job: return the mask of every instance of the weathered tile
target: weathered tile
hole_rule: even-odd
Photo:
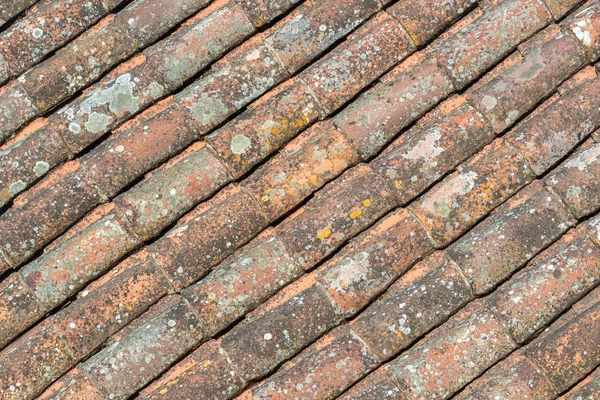
[[[38,111],[26,92],[18,82],[14,81],[0,88],[0,143],[6,140],[20,127],[26,122],[38,114]]]
[[[292,281],[303,272],[288,253],[283,244],[275,234],[272,229],[268,229],[248,244],[237,251],[206,277],[188,288],[184,289],[181,293],[196,310],[201,321],[208,335],[214,335],[245,314],[272,295],[279,289]]]
[[[460,163],[479,151],[493,140],[494,135],[485,119],[471,106],[464,104],[456,109],[438,124],[434,124],[424,130],[416,127],[403,134],[386,148],[386,150],[371,163],[372,167],[383,176],[392,188],[400,204],[405,204],[422,192],[439,178],[449,172]]]
[[[281,150],[276,156],[269,160],[241,183],[253,196],[259,204],[272,223],[294,207],[309,195],[359,161],[358,156],[346,139],[344,135],[328,124],[316,124]]]
[[[356,384],[349,390],[339,397],[340,400],[408,400],[408,397],[402,392],[385,372],[385,368],[381,368],[367,376]]]
[[[340,3],[335,0],[327,0],[319,2],[304,3],[292,19],[283,20],[266,36],[265,41],[274,51],[291,75],[296,72],[338,40],[342,38],[376,12],[379,7],[377,0],[350,0]]]
[[[353,315],[365,306],[392,282],[410,268],[413,263],[426,254],[433,250],[433,245],[422,225],[405,210],[401,209],[385,217],[378,223],[354,239],[330,260],[325,263],[319,270],[316,278],[327,290],[345,316]]]
[[[95,400],[105,400],[105,394],[93,386],[88,377],[87,374],[78,367],[76,367],[63,376],[42,393],[38,399],[43,400],[76,400],[80,399]]]
[[[306,86],[297,80],[293,79],[266,94],[247,108],[245,112],[215,132],[206,137],[206,141],[214,148],[216,152],[229,168],[235,178],[239,178],[246,173],[253,167],[294,137],[319,118],[319,106]]]
[[[576,222],[558,196],[545,189],[541,182],[535,181],[504,203],[484,220],[450,246],[445,252],[460,267],[471,283],[478,294],[486,293],[508,277],[541,250],[550,244]]]
[[[520,354],[512,354],[511,356],[497,364],[468,386],[465,390],[455,397],[458,400],[481,400],[498,398],[515,399],[545,399],[554,398],[558,395],[554,389],[537,366],[526,357]]]
[[[381,299],[371,305],[352,322],[352,328],[378,357],[384,360],[392,357],[428,331],[441,323],[473,297],[469,284],[462,275],[459,269],[450,262],[443,253],[436,253],[422,261],[431,265],[432,272],[405,288],[398,290],[392,285],[390,289],[392,294]]]
[[[167,165],[161,167],[132,188],[123,193],[114,200],[116,204],[131,224],[132,228],[143,241],[155,236],[184,213],[201,201],[207,198],[223,185],[230,181],[231,177],[227,169],[210,148],[203,143],[199,143],[192,146],[183,154],[170,161]]]
[[[522,59],[511,67],[505,70],[485,85],[467,94],[467,100],[476,106],[489,120],[496,133],[504,131],[523,115],[535,106],[556,87],[587,62],[585,55],[574,37],[555,26],[551,26],[552,38],[540,45],[527,52]]]
[[[0,284],[0,320],[2,323],[0,326],[0,349],[6,345],[9,341],[15,337],[39,318],[43,313],[44,309],[35,296],[33,292],[24,281],[20,273],[16,272],[5,278]]]
[[[487,302],[505,324],[517,342],[524,342],[533,334],[556,317],[600,282],[600,251],[588,237],[583,229],[579,228],[567,234],[537,257],[526,267],[488,297]]]
[[[534,178],[534,174],[517,154],[515,150],[502,140],[496,140],[464,164],[459,167],[457,171],[435,186],[410,206],[410,210],[414,212],[430,233],[439,246],[444,246],[456,238],[494,208],[519,190]]]
[[[600,19],[598,19],[598,11],[600,7],[600,3],[594,2],[588,6],[569,16],[563,23],[566,27],[574,33],[586,50],[591,60],[596,61],[600,56]]]
[[[399,384],[400,389],[405,391],[410,398],[427,399],[438,399],[447,398],[485,370],[513,350],[516,346],[504,330],[499,320],[488,309],[480,307],[474,311],[455,317],[414,346],[402,356],[391,362],[388,371],[392,374]]]
[[[421,115],[453,91],[452,85],[446,75],[434,63],[426,62],[407,72],[399,74],[388,81],[378,84],[373,88],[363,94],[333,119],[335,125],[344,132],[361,156],[365,159],[374,155],[392,138]]]
[[[397,21],[385,13],[380,13],[367,22],[344,42],[299,74],[299,78],[309,86],[323,107],[330,113],[336,110],[390,68],[414,51],[414,45]]]
[[[552,17],[541,0],[507,0],[487,12],[456,34],[443,41],[433,52],[438,62],[449,74],[458,89],[462,89],[470,82],[481,75],[505,56],[520,43],[548,24]]]
[[[0,376],[0,395],[5,400],[33,398],[56,379],[78,362],[71,351],[54,326],[47,322],[37,326],[6,348],[0,354],[0,368],[3,372]]]
[[[267,224],[266,218],[254,200],[244,189],[234,186],[223,190],[215,197],[198,207],[184,218],[172,229],[149,247],[149,252],[153,254],[177,290],[188,286],[203,276],[208,270],[231,254],[240,246],[244,244],[261,231]]]
[[[152,399],[164,399],[181,400],[193,398],[212,400],[217,400],[225,398],[230,398],[246,384],[237,373],[236,369],[230,362],[226,353],[221,349],[218,341],[211,341],[206,343],[172,368],[159,379],[143,390],[138,398],[145,400]]]
[[[361,164],[350,170],[315,194],[315,196],[300,209],[280,223],[276,228],[277,234],[288,247],[300,265],[306,269],[310,269],[319,261],[330,254],[344,242],[370,225],[394,206],[393,196],[388,190],[384,182],[367,165]]]
[[[376,366],[378,361],[365,344],[358,339],[349,328],[345,326],[329,333],[300,354],[275,374],[252,389],[255,399],[287,399],[291,398],[307,400],[314,399],[330,399],[338,395],[355,381],[363,376]]]

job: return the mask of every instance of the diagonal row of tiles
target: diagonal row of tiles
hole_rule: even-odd
[[[369,200],[369,205],[367,205],[363,203],[365,206],[366,207],[370,206],[370,202]],[[362,209],[360,212],[362,213]],[[358,212],[358,210],[355,211]],[[326,229],[325,229],[326,231],[328,230]],[[327,232],[323,233],[326,234],[326,233]]]
[[[92,28],[60,49],[51,57],[34,66],[3,87],[0,92],[0,140],[4,141],[21,126],[33,118],[42,115],[73,95],[78,91],[96,80],[112,67],[155,41],[186,18],[210,3],[210,0],[179,0],[174,2],[163,0],[140,0],[132,3],[117,13],[107,16]],[[22,69],[18,64],[19,55],[12,57],[7,54],[2,69],[1,77],[5,80]],[[124,36],[130,40],[121,40]]]
[[[3,2],[0,6],[0,28],[4,25],[9,21],[17,16],[26,9],[36,3],[39,0],[13,0],[15,1]]]
[[[0,156],[0,172],[4,173],[0,186],[0,204],[5,204],[51,169],[68,158],[74,156],[137,113],[153,105],[156,100],[172,92],[242,40],[256,33],[257,29],[289,10],[295,2],[270,2],[262,8],[262,14],[256,14],[261,8],[254,7],[252,1],[234,1],[224,4],[219,2],[196,15],[177,31],[110,73],[72,102],[44,119],[37,120],[6,146]],[[162,8],[162,0],[145,0],[153,8]],[[103,52],[114,55],[116,52],[108,42]],[[103,29],[93,36],[104,40],[107,34]],[[111,34],[117,38],[111,42],[114,47],[121,35],[115,31]],[[70,61],[71,55],[60,59]],[[87,49],[87,45],[76,45]]]
[[[314,6],[309,3],[303,5],[284,21],[267,32],[251,39],[226,56],[209,72],[177,95],[168,98],[121,127],[114,135],[79,160],[68,164],[40,183],[37,188],[55,184],[61,178],[61,194],[49,186],[41,192],[35,188],[25,194],[20,207],[13,207],[0,218],[0,227],[12,233],[2,248],[8,265],[17,266],[54,237],[105,198],[112,198],[133,180],[197,140],[244,106],[287,78],[290,72],[295,72],[373,14],[379,8],[374,0],[356,0],[337,10],[330,6],[331,1]],[[84,141],[92,134],[96,140],[106,130],[84,129],[90,117],[109,123],[111,103],[103,103],[92,111],[87,100],[73,104],[68,114],[78,116],[71,127],[77,133],[71,138]],[[224,13],[219,10],[216,17],[230,21],[225,27],[237,32],[237,24],[229,12]],[[132,78],[128,72],[115,79],[116,91]],[[202,20],[211,32],[219,24],[210,16]],[[58,203],[36,201],[41,196],[47,200],[49,191],[54,198],[62,197]],[[172,64],[169,57],[164,57],[164,52],[156,52],[162,63]],[[390,66],[391,55],[380,52],[379,56]],[[215,36],[208,35],[216,40],[230,36],[217,31]],[[233,46],[240,39],[234,34],[230,43],[227,38],[223,41]],[[377,78],[365,68],[365,80]],[[410,40],[402,32],[397,42]],[[186,77],[179,74],[166,74],[179,80]],[[37,227],[36,231],[16,227],[20,226]],[[297,24],[304,33],[296,36]],[[185,69],[186,62],[183,66],[175,67],[176,72]],[[211,52],[202,64],[214,58]],[[15,179],[26,179],[16,171]],[[31,172],[35,175],[35,166],[30,162]],[[312,100],[309,104],[316,109],[316,101]],[[238,9],[240,18],[246,14]],[[193,54],[197,49],[192,48],[188,54]],[[146,86],[140,85],[142,91],[147,91]],[[322,27],[328,27],[324,32],[318,30]],[[35,135],[38,139],[49,135]],[[179,39],[188,40],[186,34]],[[185,53],[181,54],[174,52],[185,59]],[[213,47],[209,41],[206,48]],[[399,53],[408,46],[403,45]],[[60,153],[57,148],[52,154]],[[303,26],[305,20],[311,23]],[[143,63],[145,69],[151,66]],[[81,204],[83,198],[88,204]],[[152,71],[161,69],[152,67]]]
[[[79,35],[116,8],[125,3],[125,0],[75,0],[67,2],[56,0],[43,0],[31,8],[24,17],[17,21],[0,34],[0,84],[5,83],[8,79],[16,77],[44,59],[49,54]]]

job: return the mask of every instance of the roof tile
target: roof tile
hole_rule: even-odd
[[[367,165],[361,164],[345,173],[339,178],[321,190],[304,206],[276,227],[277,234],[288,247],[300,265],[306,269],[310,269],[321,259],[332,252],[344,242],[367,227],[393,207],[395,203],[384,182]]]
[[[507,283],[491,294],[487,299],[488,303],[506,325],[517,342],[525,342],[532,334],[552,320],[563,310],[576,301],[600,282],[600,250],[589,238],[582,229],[577,229],[564,236],[557,242],[535,258],[526,268],[519,272]]]
[[[114,333],[138,316],[157,300],[168,293],[171,287],[169,282],[155,262],[152,257],[147,257],[107,282],[55,314],[52,319],[56,327],[61,333],[77,358],[82,359],[98,347]]]
[[[600,3],[595,2],[587,6],[588,3],[580,10],[570,16],[564,21],[564,25],[571,30],[586,50],[592,62],[596,60],[600,57],[600,20],[598,17],[598,10],[600,7]]]
[[[283,367],[281,372],[251,389],[255,399],[287,399],[291,398],[306,399],[318,399],[332,398],[349,386],[357,379],[376,365],[377,360],[375,356],[371,354],[368,348],[349,328],[345,326],[333,331],[303,352],[295,359]]]
[[[395,19],[382,12],[365,23],[359,30],[348,37],[345,42],[338,46],[298,75],[310,88],[324,108],[330,113],[355,96],[360,90],[415,50],[414,45],[402,28]]]
[[[289,299],[281,304],[274,302],[267,302],[261,315],[247,321],[225,335],[222,340],[222,346],[238,369],[241,376],[248,380],[257,378],[264,375],[278,364],[310,343],[337,323],[340,318],[325,291],[316,283],[305,288],[300,285],[298,291]]]
[[[0,225],[5,239],[2,249],[8,261],[14,268],[26,260],[52,238],[59,234],[88,211],[102,201],[102,197],[94,185],[89,181],[79,162],[71,162],[56,170],[51,180],[55,180],[51,186],[43,187],[37,192],[28,191],[25,203],[7,210],[0,218]]]
[[[76,367],[64,375],[63,379],[59,380],[52,385],[38,397],[41,400],[75,400],[83,398],[90,400],[104,400],[106,395],[102,392],[93,386],[87,374],[78,367]]]
[[[42,389],[59,377],[76,363],[76,359],[66,343],[52,323],[46,322],[35,327],[19,340],[6,348],[0,355],[0,367],[3,372],[0,376],[0,396],[7,399],[31,398],[40,393]]]
[[[152,175],[118,197],[114,201],[117,206],[124,213],[132,228],[142,240],[147,240],[157,235],[167,226],[174,221],[200,201],[208,197],[232,178],[227,169],[209,147],[202,143],[197,143],[189,148],[181,155],[155,171]],[[168,132],[170,136],[174,132]]]
[[[201,277],[212,267],[234,252],[238,247],[246,243],[267,225],[267,220],[255,201],[244,189],[237,186],[233,186],[221,192],[201,207],[189,214],[164,236],[149,246],[149,250],[155,257],[174,286],[178,290],[191,284]],[[195,243],[194,247],[188,244]]]
[[[535,181],[495,210],[488,217],[459,239],[447,249],[448,256],[460,266],[478,294],[486,293],[520,267],[538,252],[550,244],[576,222],[558,196],[544,188],[541,182]]]
[[[507,0],[485,13],[458,33],[440,44],[434,55],[439,63],[450,75],[457,88],[461,89],[465,87],[467,83],[478,77],[511,51],[521,41],[529,37],[549,23],[551,17],[541,0]]]
[[[378,84],[372,89],[366,92],[333,119],[336,126],[344,132],[362,157],[366,159],[377,153],[382,146],[392,138],[403,128],[407,126],[434,105],[453,91],[451,84],[445,74],[434,63],[426,62],[409,72],[399,74],[387,82]]]
[[[325,0],[316,4],[305,3],[296,10],[292,18],[283,19],[265,39],[265,43],[272,49],[290,74],[297,72],[311,60],[362,23],[380,8],[377,0],[350,0],[340,3],[334,0]]]
[[[38,301],[34,293],[28,286],[19,273],[13,273],[3,280],[0,284],[0,319],[2,323],[0,326],[0,348],[7,344],[11,339],[15,337],[28,326],[35,322],[34,319],[42,313],[43,307]]]
[[[502,140],[496,140],[464,164],[459,167],[457,171],[445,179],[410,206],[410,210],[414,212],[429,231],[432,237],[440,247],[447,244],[456,238],[490,211],[532,180],[534,175],[520,158],[514,149]]]
[[[455,316],[446,324],[428,336],[408,351],[390,364],[389,371],[397,381],[401,390],[405,391],[410,398],[445,398],[487,369],[489,365],[512,351],[516,346],[493,313],[482,305],[474,311]]]
[[[390,14],[398,20],[408,32],[415,43],[420,46],[424,44],[445,28],[458,17],[477,3],[475,0],[445,0],[438,3],[433,7],[431,3],[426,0],[420,0],[416,1],[408,0],[401,0],[389,8]]]
[[[235,119],[207,137],[206,140],[230,169],[235,178],[239,178],[270,154],[279,148],[319,118],[320,112],[318,104],[306,86],[294,79],[291,83],[282,85],[268,93],[256,102],[251,104],[245,112]]]
[[[526,53],[521,60],[501,73],[487,84],[468,94],[466,99],[476,106],[489,120],[496,133],[500,133],[512,125],[521,116],[532,108],[564,80],[587,63],[585,57],[578,43],[571,35],[563,33],[560,29],[555,28],[556,32],[550,40]]]
[[[317,190],[328,181],[333,179],[349,167],[357,163],[359,158],[343,135],[328,124],[317,124],[283,148],[278,155],[269,160],[243,182],[243,186],[249,191],[261,206],[271,223],[291,209],[307,196]]]
[[[405,348],[433,327],[441,323],[473,297],[470,286],[458,268],[451,263],[442,253],[436,253],[422,262],[431,264],[432,272],[405,288],[398,290],[392,285],[390,289],[393,294],[374,303],[352,323],[352,327],[356,332],[369,346],[378,357],[385,360]]]
[[[199,398],[209,400],[216,400],[231,397],[234,393],[242,388],[245,383],[236,371],[224,350],[220,348],[220,341],[211,341],[201,346],[199,350],[187,357],[175,367],[141,392],[139,398],[144,400],[157,399],[183,400],[191,398]]]
[[[89,375],[92,385],[106,392],[109,398],[122,398],[127,396],[132,388],[138,388],[150,382],[156,375],[188,352],[199,342],[201,335],[201,327],[194,311],[184,299],[179,296],[169,296],[164,298],[148,311],[146,318],[147,324],[132,329],[128,334],[110,346],[105,348],[84,363],[81,368]]]
[[[600,145],[594,145],[589,148],[575,153],[568,159],[556,168],[544,179],[546,183],[554,189],[574,212],[575,216],[578,218],[585,216],[597,209],[597,200],[600,187],[600,182],[597,178],[600,174]]]
[[[412,266],[415,261],[433,250],[433,244],[421,224],[404,209],[400,209],[385,217],[375,225],[354,239],[330,260],[325,263],[319,270],[317,274],[317,280],[328,290],[329,294],[336,303],[346,317],[351,316],[367,305],[369,301]]]
[[[442,122],[430,126],[425,130],[415,127],[403,134],[386,148],[383,153],[372,162],[373,168],[386,179],[390,187],[395,188],[394,193],[400,204],[406,203],[421,193],[435,181],[450,171],[460,163],[479,151],[493,140],[494,135],[487,122],[483,116],[468,104],[464,104],[448,114]]]

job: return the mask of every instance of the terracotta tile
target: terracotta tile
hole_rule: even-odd
[[[197,318],[193,310],[181,296],[170,296],[163,299],[156,305],[148,311],[148,324],[132,330],[126,335],[109,347],[105,348],[83,363],[81,367],[89,376],[92,385],[106,392],[109,398],[125,398],[133,394],[154,379],[180,357],[186,354],[200,341],[201,331]]]
[[[377,358],[371,354],[367,346],[357,338],[347,325],[329,333],[300,354],[269,379],[253,388],[252,392],[255,399],[317,399],[332,398],[339,394],[352,383],[377,365]]]
[[[212,67],[211,71],[176,95],[175,100],[189,115],[198,133],[205,134],[235,112],[277,84],[285,80],[287,74],[269,49],[261,43],[259,35],[255,37],[234,50]]]
[[[77,357],[81,359],[88,355],[97,348],[114,333],[145,311],[152,304],[168,293],[171,287],[166,277],[151,257],[147,257],[144,261],[136,264],[106,283],[70,304],[52,317],[53,322]]]
[[[233,253],[235,249],[244,244],[261,231],[267,224],[266,218],[254,200],[244,189],[234,186],[222,191],[209,201],[190,213],[185,219],[180,220],[177,225],[149,247],[149,252],[154,255],[174,286],[178,290],[191,284],[200,278],[212,267]],[[194,242],[194,247],[188,244]]]
[[[480,400],[498,398],[523,399],[542,399],[555,398],[557,394],[553,387],[547,380],[539,368],[526,357],[520,354],[512,354],[511,356],[497,364],[468,386],[465,390],[455,397],[458,400]]]
[[[460,267],[479,295],[491,290],[539,252],[555,240],[576,222],[558,196],[545,189],[541,182],[536,180],[495,210],[484,220],[450,246],[445,252]]]
[[[596,78],[572,90],[568,91],[550,104],[540,113],[518,125],[506,135],[507,140],[518,149],[525,158],[528,164],[536,174],[541,175],[567,154],[580,142],[597,127],[600,122],[600,109],[597,105],[596,98],[597,89],[600,85],[600,79]]]
[[[81,158],[89,174],[108,197],[113,197],[129,183],[162,161],[177,153],[193,142],[196,137],[195,132],[191,129],[183,111],[176,105],[171,97],[161,102],[161,105],[149,110],[136,119],[124,125],[107,140]]]
[[[240,325],[223,337],[222,346],[238,369],[241,376],[248,380],[261,377],[289,357],[314,340],[320,335],[337,324],[340,318],[324,290],[318,284],[299,291],[291,298],[282,304],[266,305],[264,313]]]
[[[27,285],[20,274],[16,272],[5,278],[0,284],[0,319],[2,323],[0,326],[0,349],[6,345],[11,340],[33,323],[39,316],[43,315],[43,307],[38,301],[33,292]]]
[[[39,182],[40,190],[28,192],[24,203],[7,210],[0,218],[0,233],[5,239],[2,249],[7,259],[13,266],[17,266],[27,259],[35,252],[40,249],[54,237],[62,232],[92,208],[100,203],[102,199],[96,188],[89,180],[78,162],[73,162],[64,165],[61,169],[55,171],[54,176],[47,180],[52,181],[59,179],[51,185],[46,185],[44,181]]]
[[[367,86],[390,68],[414,51],[414,45],[397,21],[385,13],[380,13],[367,22],[344,42],[318,61],[299,74],[299,78],[303,80],[311,89],[325,109],[330,113],[337,109],[353,97],[363,88]]]
[[[97,140],[116,126],[141,110],[147,105],[162,97],[168,91],[144,55],[140,55],[119,67],[120,71],[113,79],[105,79],[88,90],[81,96],[61,109],[51,117],[60,127],[62,136],[73,153],[78,153]]]
[[[204,344],[156,381],[146,388],[140,394],[139,399],[165,399],[182,400],[192,398],[197,398],[214,400],[229,398],[242,388],[245,383],[238,374],[235,368],[230,362],[226,353],[220,347],[220,341],[211,341]]]
[[[319,118],[320,110],[318,104],[306,86],[294,79],[288,84],[283,84],[271,91],[249,106],[245,112],[210,135],[206,137],[206,141],[213,147],[219,156],[227,165],[235,178],[239,178],[272,153],[277,150]]]
[[[386,216],[378,223],[354,239],[337,254],[320,268],[317,274],[317,280],[328,290],[329,294],[347,318],[356,313],[365,306],[392,282],[410,268],[414,262],[433,250],[433,244],[421,224],[417,221],[403,208]]]
[[[449,176],[430,190],[413,204],[410,208],[425,226],[439,246],[443,246],[455,239],[494,208],[515,193],[533,179],[534,175],[516,153],[514,149],[501,140],[496,140],[464,164],[459,167],[456,172]]]
[[[554,27],[552,38],[525,54],[522,60],[501,73],[487,84],[466,95],[467,100],[477,107],[489,120],[496,133],[500,133],[512,125],[519,118],[532,108],[564,80],[588,62],[576,39],[572,35],[562,32],[559,28]]]
[[[203,143],[199,143],[192,146],[181,156],[155,171],[135,186],[117,197],[114,201],[130,223],[133,229],[142,240],[147,240],[159,234],[162,230],[195,205],[208,197],[225,184],[230,181],[231,177],[227,169],[210,148]]]
[[[397,18],[402,25],[408,32],[415,43],[420,46],[424,44],[447,27],[452,22],[457,19],[477,3],[473,0],[445,0],[437,4],[433,7],[427,0],[420,0],[416,1],[406,0],[402,0],[391,6],[388,11],[393,17]]]
[[[45,323],[37,326],[6,348],[0,354],[0,367],[3,372],[0,376],[0,396],[6,399],[13,399],[32,398],[78,362],[54,326],[50,323]]]
[[[0,88],[0,143],[5,141],[20,127],[26,122],[38,114],[38,111],[33,102],[21,85],[18,82],[14,81]]]
[[[577,229],[564,236],[557,242],[535,258],[525,269],[517,274],[487,298],[488,303],[508,328],[515,339],[519,342],[524,342],[534,333],[548,323],[600,282],[600,251],[581,229]]]
[[[254,28],[244,13],[243,6],[234,2],[230,2],[207,15],[202,15],[201,18],[193,17],[198,20],[190,23],[152,47],[145,51],[149,63],[171,91],[199,72],[227,50],[233,47],[254,32]],[[282,13],[286,8],[282,6]]]
[[[3,50],[3,56],[10,68],[10,74],[0,76],[0,81],[17,76],[42,60],[52,51],[61,46],[85,30],[111,10],[101,1],[75,0],[70,2],[44,1],[35,6],[21,19],[12,24],[0,37],[0,46]]]
[[[600,369],[596,368],[597,369],[593,372],[576,386],[570,390],[564,395],[560,397],[560,400],[575,400],[579,399],[596,400],[600,399]]]
[[[384,178],[393,189],[399,204],[405,204],[421,193],[438,179],[450,171],[460,163],[476,153],[493,140],[494,135],[485,119],[471,106],[465,104],[452,111],[440,124],[432,124],[425,130],[415,127],[403,134],[386,148],[387,149],[370,164]]]
[[[596,2],[588,6],[587,6],[568,17],[563,23],[579,40],[589,55],[590,60],[595,61],[600,57],[600,21],[597,15],[600,5]]]
[[[377,85],[362,95],[333,119],[336,126],[346,134],[348,138],[364,159],[368,158],[374,155],[390,140],[403,129],[453,91],[452,85],[444,73],[434,63],[426,62],[405,73],[401,73],[388,81]]]
[[[28,7],[34,4],[38,0],[15,0],[10,2],[4,3],[0,5],[0,26],[2,25],[17,15]]]
[[[596,178],[600,173],[600,165],[599,161],[600,153],[600,145],[594,145],[589,148],[575,153],[564,162],[552,171],[544,180],[544,181],[555,190],[573,211],[576,217],[579,218],[586,216],[598,209],[597,199],[600,188],[598,185],[599,180]]]
[[[69,297],[74,294],[88,282],[101,274],[126,253],[135,248],[141,241],[129,233],[121,215],[117,212],[113,212],[100,219],[55,249],[44,254],[24,267],[20,271],[26,282],[32,289],[38,299],[44,307],[44,311],[48,311],[59,305]]]
[[[301,201],[329,181],[334,179],[345,170],[358,162],[359,158],[345,138],[344,135],[328,124],[317,124],[309,129],[281,150],[279,154],[269,160],[250,176],[241,183],[257,201],[271,222],[276,220],[294,207]]]
[[[19,140],[0,150],[0,205],[4,205],[21,192],[25,190],[38,179],[43,176],[53,167],[66,160],[70,152],[57,130],[48,120],[40,120],[28,127],[29,131]]]
[[[76,400],[84,398],[90,400],[102,400],[106,398],[104,393],[93,386],[85,372],[78,367],[76,367],[70,371],[43,392],[38,399],[43,400]]]
[[[268,229],[247,245],[237,251],[206,277],[188,288],[184,289],[181,293],[197,311],[199,317],[209,336],[214,335],[248,312],[275,293],[282,287],[291,282],[303,272],[287,252],[284,246],[271,229]]]
[[[291,74],[296,72],[325,50],[362,23],[379,9],[377,0],[350,0],[340,3],[333,0],[326,0],[321,2],[305,3],[301,6],[293,19],[281,21],[265,39],[266,43],[272,48],[287,70]]]
[[[441,252],[426,258],[423,262],[432,264],[432,272],[406,288],[396,291],[393,284],[390,290],[393,294],[372,304],[352,322],[352,328],[378,357],[384,360],[392,357],[428,331],[441,323],[473,297],[470,286],[457,267],[453,265]]]
[[[475,311],[455,317],[414,346],[402,356],[392,362],[388,370],[392,374],[399,384],[400,389],[405,391],[410,398],[429,399],[446,398],[483,372],[490,366],[512,351],[516,346],[503,329],[499,320],[488,310],[481,307]]]
[[[306,269],[310,269],[319,261],[330,254],[347,240],[367,227],[388,211],[394,206],[393,198],[383,182],[367,165],[361,164],[345,173],[339,178],[319,191],[309,202],[277,226],[276,231],[278,235],[288,247],[300,265]]]
[[[261,27],[269,23],[301,1],[299,0],[242,0],[238,2],[245,12],[252,23],[257,27]]]
[[[143,48],[159,38],[171,28],[198,10],[207,5],[211,1],[207,0],[139,0],[130,4],[124,9],[117,14],[116,20],[120,23],[127,26],[132,42],[136,43],[139,48]]]
[[[449,74],[458,89],[461,89],[474,79],[478,77],[504,57],[522,41],[526,39],[542,28],[550,22],[551,16],[541,0],[507,0],[487,12],[456,34],[442,42],[436,50],[434,55],[439,63]]]
[[[392,380],[385,372],[385,368],[380,368],[363,379],[346,392],[339,397],[340,400],[407,400],[409,399],[395,384]]]
[[[582,379],[594,368],[600,363],[600,356],[598,343],[600,324],[600,306],[596,305],[584,313],[580,317],[564,326],[526,350],[526,355],[538,365],[548,379],[554,384],[558,391],[564,391]]]

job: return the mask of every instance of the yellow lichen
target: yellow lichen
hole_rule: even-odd
[[[357,209],[349,215],[351,219],[355,219],[361,216],[362,215],[362,211],[358,206]]]
[[[369,207],[371,203],[370,199],[367,199],[363,201],[363,203],[365,207]]]
[[[164,388],[160,390],[159,393],[160,394],[162,395],[166,393],[168,390],[167,388]]]
[[[403,182],[400,180],[398,181],[397,181],[395,185],[397,189],[399,189],[403,186]]]
[[[324,229],[320,230],[317,234],[317,238],[321,239],[325,239],[329,237],[331,234],[331,226],[329,226]]]

